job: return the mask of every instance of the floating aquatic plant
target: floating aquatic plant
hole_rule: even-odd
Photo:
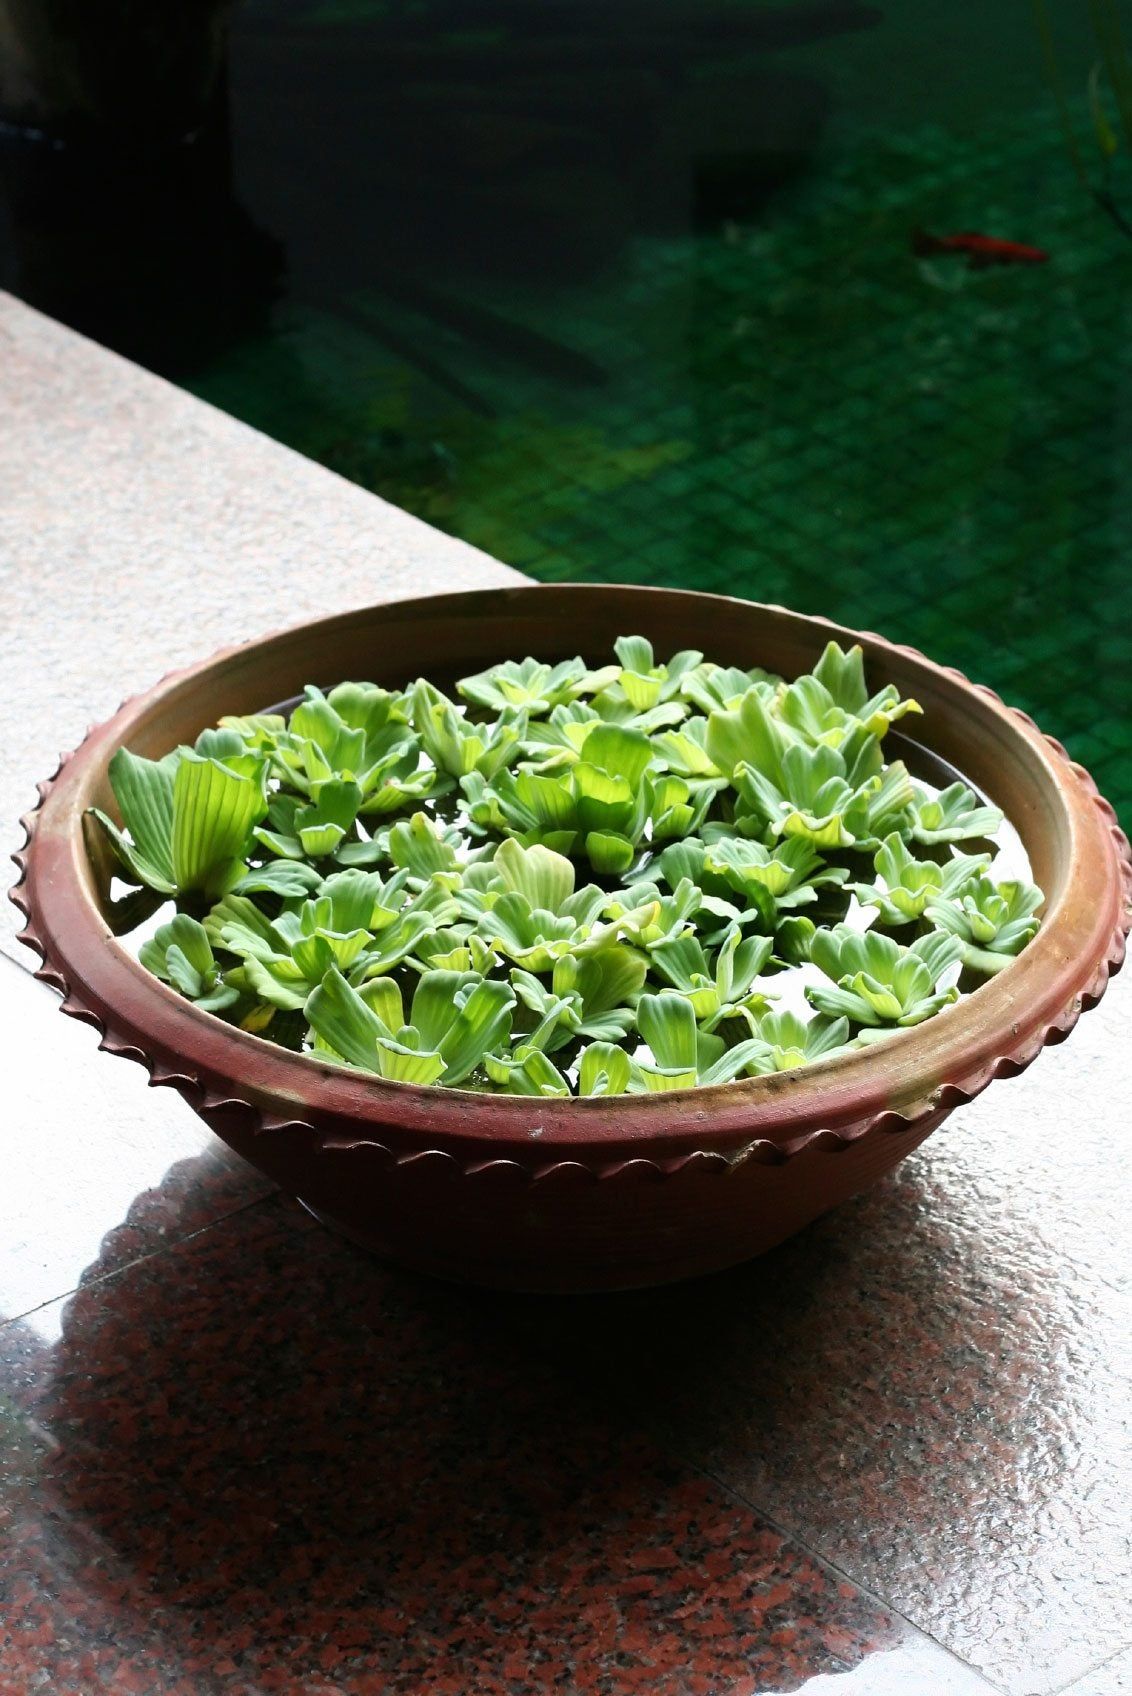
[[[1002,815],[961,781],[933,790],[884,752],[891,725],[921,709],[890,684],[870,694],[861,651],[829,644],[811,673],[793,680],[715,663],[693,649],[663,658],[644,637],[620,637],[610,663],[507,661],[458,682],[452,695],[425,678],[400,691],[362,682],[308,690],[292,712],[233,717],[155,762],[121,750],[109,769],[120,819],[97,813],[127,880],[169,898],[139,950],[140,963],[200,1009],[328,1059],[404,1084],[437,1084],[534,1097],[664,1092],[805,1067],[935,1016],[979,978],[1001,970],[1036,932],[1042,892],[1019,878],[996,882],[994,852]]]

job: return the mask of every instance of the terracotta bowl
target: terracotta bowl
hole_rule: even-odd
[[[165,680],[96,729],[40,790],[13,898],[28,916],[23,938],[43,957],[40,975],[64,993],[63,1010],[98,1027],[104,1049],[142,1061],[153,1083],[174,1086],[225,1141],[327,1221],[388,1257],[435,1274],[527,1290],[590,1290],[649,1285],[719,1269],[765,1251],[894,1167],[955,1108],[1065,1036],[1123,960],[1132,882],[1127,842],[1085,771],[1018,711],[912,650],[777,608],[693,593],[615,587],[566,586],[505,589],[385,605],[304,626],[222,654]],[[924,741],[998,803],[1020,832],[1048,904],[1041,932],[1016,962],[947,1012],[878,1046],[794,1072],[693,1091],[637,1097],[544,1102],[390,1083],[291,1053],[201,1012],[143,970],[114,938],[104,917],[111,868],[99,843],[83,829],[89,806],[115,811],[106,768],[119,746],[156,758],[227,713],[245,714],[295,696],[310,679],[328,685],[354,675],[397,686],[422,673],[443,682],[511,656],[606,658],[614,636],[646,633],[661,653],[692,645],[737,666],[760,665],[791,677],[812,666],[829,637],[863,643],[872,687],[890,682],[922,703]]]

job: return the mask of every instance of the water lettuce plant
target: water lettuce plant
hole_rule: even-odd
[[[787,682],[764,671],[718,664],[694,649],[660,656],[643,636],[620,637],[609,662],[506,660],[446,689],[422,677],[400,690],[360,681],[307,690],[293,710],[232,717],[155,761],[122,749],[109,767],[117,814],[94,813],[134,894],[118,910],[151,909],[133,938],[140,964],[199,1009],[289,1046],[400,1084],[437,1085],[533,1097],[610,1096],[714,1086],[821,1062],[934,1017],[1012,960],[1038,930],[1042,892],[1023,877],[996,878],[1002,815],[960,779],[937,789],[885,749],[892,726],[921,710],[890,684],[870,692],[861,649],[828,644],[811,672]]]

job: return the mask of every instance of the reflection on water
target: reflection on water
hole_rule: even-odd
[[[1091,766],[1119,804],[1132,804],[1127,694],[1130,647],[1127,280],[1132,248],[1098,203],[1088,77],[1099,47],[1081,10],[1046,7],[1064,107],[1087,165],[1082,174],[1048,86],[1049,60],[1029,7],[981,7],[945,33],[927,0],[881,9],[861,0],[656,0],[557,0],[533,7],[506,0],[249,0],[234,12],[227,112],[163,162],[45,155],[23,142],[0,145],[7,195],[0,275],[10,286],[393,501],[543,579],[633,580],[720,589],[784,603],[913,642],[1017,700]],[[961,253],[917,256],[915,232],[977,234],[1047,252],[1048,264],[971,267]],[[1114,189],[1129,204],[1126,157],[1110,162]]]

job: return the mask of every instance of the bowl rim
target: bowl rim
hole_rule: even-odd
[[[555,1159],[607,1171],[644,1158],[667,1166],[696,1154],[722,1155],[729,1164],[756,1151],[779,1162],[814,1146],[837,1150],[879,1124],[898,1131],[971,1098],[996,1076],[1014,1075],[1070,1030],[1082,1010],[1096,1003],[1122,961],[1132,917],[1132,855],[1114,814],[1086,771],[1024,713],[913,648],[790,609],[692,590],[658,590],[628,585],[534,584],[384,602],[273,631],[170,673],[97,726],[39,787],[39,803],[23,820],[26,843],[14,856],[20,875],[9,895],[26,917],[20,938],[42,957],[37,975],[62,992],[64,1011],[97,1027],[103,1048],[141,1060],[154,1083],[171,1083],[195,1104],[250,1113],[256,1130],[300,1124],[328,1146],[385,1146],[401,1160],[443,1150],[468,1172],[502,1157],[545,1171]],[[288,1050],[202,1011],[145,970],[112,933],[95,900],[83,822],[93,785],[116,748],[175,691],[246,659],[251,651],[367,618],[392,622],[543,606],[581,596],[610,607],[625,600],[674,610],[682,600],[785,618],[818,641],[862,642],[871,661],[888,653],[939,680],[946,679],[997,721],[996,730],[1026,744],[1070,848],[1068,872],[1033,942],[1006,968],[959,1003],[877,1045],[793,1071],[686,1090],[609,1098],[530,1098],[389,1081]]]

